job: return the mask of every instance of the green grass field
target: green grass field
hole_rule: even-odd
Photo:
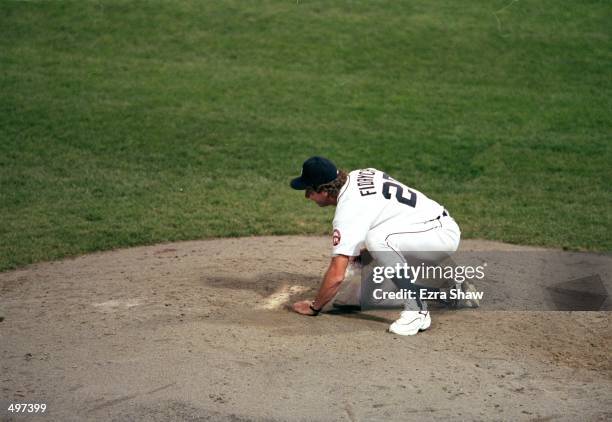
[[[97,250],[174,240],[230,236],[329,233],[333,209],[320,209],[287,186],[305,158],[315,154],[327,156],[343,168],[376,167],[444,204],[458,221],[465,236],[528,244],[600,251],[612,251],[612,92],[611,3],[607,1],[560,2],[552,1],[148,1],[0,2],[0,219],[0,270]]]

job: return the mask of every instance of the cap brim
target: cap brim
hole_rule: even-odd
[[[291,187],[296,190],[304,190],[307,188],[307,184],[306,186],[301,178],[302,177],[298,177],[294,179],[293,179],[290,184]]]

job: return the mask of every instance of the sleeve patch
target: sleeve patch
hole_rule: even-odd
[[[332,242],[333,246],[337,246],[340,243],[341,237],[340,231],[338,229],[334,229],[332,238]]]

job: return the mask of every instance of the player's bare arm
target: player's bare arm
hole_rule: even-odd
[[[349,261],[349,257],[344,255],[337,255],[332,258],[326,272],[316,297],[313,301],[308,300],[297,302],[293,305],[294,311],[301,314],[314,316],[336,295],[343,281]]]

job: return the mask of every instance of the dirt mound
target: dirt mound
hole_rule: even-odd
[[[604,420],[612,418],[612,323],[611,312],[526,311],[525,304],[537,304],[541,265],[526,263],[513,284],[499,274],[483,283],[483,290],[504,299],[504,303],[517,306],[506,310],[451,310],[434,308],[432,329],[408,339],[386,333],[386,328],[397,316],[397,310],[325,314],[317,318],[301,317],[285,308],[294,300],[313,297],[330,256],[329,239],[317,237],[254,237],[174,243],[93,254],[58,262],[44,263],[0,274],[1,393],[0,419],[19,418],[6,410],[10,403],[46,403],[46,420],[350,420],[406,420],[416,416],[422,420],[448,419],[549,420]],[[546,251],[561,262],[575,262],[592,269],[604,287],[609,287],[612,256]],[[542,249],[517,247],[493,242],[463,241],[462,251],[514,251],[523,253],[520,260],[539,259]],[[562,273],[556,278],[560,283],[579,275]],[[600,309],[610,309],[608,300]]]

